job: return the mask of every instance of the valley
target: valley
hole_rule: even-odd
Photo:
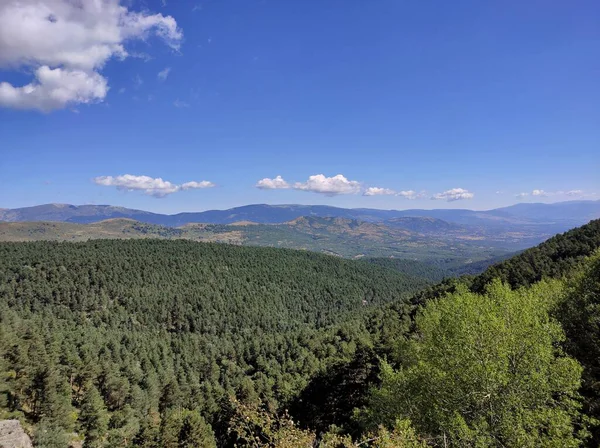
[[[554,390],[575,393],[568,376],[580,372],[562,352],[555,354],[560,369],[542,353],[559,340],[543,340],[551,303],[544,297],[563,297],[562,277],[590,279],[585,288],[595,288],[591,275],[598,275],[592,256],[600,249],[600,223],[598,219],[488,268],[483,274],[438,281],[444,274],[424,263],[389,258],[349,260],[308,251],[155,238],[95,239],[79,242],[38,241],[0,243],[0,379],[0,418],[16,418],[26,423],[36,442],[50,440],[53,446],[66,446],[84,434],[86,446],[121,447],[170,447],[170,440],[202,446],[248,446],[249,440],[267,433],[283,441],[307,440],[317,444],[317,431],[339,442],[319,447],[356,447],[354,439],[390,437],[401,447],[427,430],[437,434],[447,430],[443,419],[432,422],[419,419],[438,408],[434,398],[423,402],[415,412],[394,405],[396,398],[412,400],[424,394],[395,368],[418,360],[420,338],[414,338],[415,323],[420,334],[429,334],[422,313],[430,311],[442,319],[438,329],[450,340],[473,328],[491,341],[481,347],[473,342],[454,352],[451,345],[438,344],[439,356],[449,361],[435,368],[442,374],[454,365],[451,360],[494,353],[496,341],[508,341],[522,331],[541,335],[525,354],[537,363],[547,362]],[[496,406],[507,405],[507,412],[530,412],[526,406],[549,410],[544,398],[526,398],[523,391],[508,392],[502,383],[492,383]],[[584,365],[585,409],[595,403],[593,359],[576,344],[579,333],[568,330],[573,346],[564,347]],[[479,306],[477,313],[489,313],[501,320],[506,312],[517,313],[500,329],[472,321],[470,308]],[[565,402],[569,422],[557,436],[566,443],[573,438],[570,428],[581,418],[577,407]],[[470,389],[460,391],[441,379],[429,387],[448,387],[458,404],[470,401]],[[388,421],[387,409],[411,419],[408,433]],[[576,324],[578,309],[567,309],[558,315],[565,328]],[[513,431],[498,427],[498,435],[512,444]],[[523,354],[521,343],[497,349]],[[284,409],[289,409],[299,426],[290,427]],[[489,310],[485,303],[499,303],[501,296],[507,305]],[[532,381],[507,371],[511,381]],[[395,391],[394,381],[405,381],[402,394]],[[435,311],[444,306],[456,306],[454,318],[451,310]],[[481,409],[481,418],[500,418]],[[469,370],[457,370],[451,375],[470,375]],[[578,284],[563,290],[576,295]],[[549,421],[566,417],[549,412]],[[122,231],[123,219],[111,223]],[[187,424],[196,428],[194,433],[183,431]],[[82,225],[67,224],[74,233]],[[291,225],[307,226],[303,218]],[[501,369],[505,362],[501,360],[492,368]],[[158,233],[166,228],[150,226]],[[464,424],[472,424],[467,413]]]
[[[444,270],[449,275],[480,272],[493,262],[540,243],[556,233],[584,223],[600,214],[600,201],[573,201],[556,204],[526,204],[485,212],[462,210],[419,210],[395,211],[356,209],[341,209],[323,206],[275,206],[257,205],[228,210],[174,215],[161,215],[109,206],[76,206],[52,204],[30,208],[0,211],[0,241],[85,241],[89,239],[139,239],[143,238],[180,239],[250,246],[273,247],[307,250],[351,259],[368,258],[387,258],[420,261]]]

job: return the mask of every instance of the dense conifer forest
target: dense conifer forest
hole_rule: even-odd
[[[593,221],[488,269],[482,276],[451,279],[425,290],[437,273],[417,268],[411,276],[397,272],[386,262],[358,262],[301,251],[162,240],[100,240],[81,243],[0,243],[0,418],[19,418],[38,447],[56,448],[83,441],[85,447],[210,447],[214,446],[329,447],[373,446],[383,447],[470,446],[475,447],[596,446],[600,371],[598,364],[600,269],[600,221]]]

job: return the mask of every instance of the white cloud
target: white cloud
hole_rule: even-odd
[[[272,179],[270,178],[264,178],[258,181],[255,187],[262,189],[286,189],[290,188],[289,183],[284,180],[281,175],[279,175]]]
[[[394,190],[386,188],[374,187],[368,187],[363,194],[365,196],[369,196],[388,195],[395,195],[397,194]]]
[[[206,181],[197,182],[193,181],[187,182],[180,185],[174,184],[161,178],[154,178],[147,176],[139,176],[126,174],[118,176],[100,176],[92,179],[97,185],[108,186],[113,186],[120,190],[129,191],[142,191],[146,194],[156,197],[161,197],[184,190],[206,188],[210,188],[216,186],[212,182]]]
[[[181,101],[178,99],[173,102],[173,105],[178,108],[185,108],[189,107],[189,104],[183,101]]]
[[[70,104],[85,104],[100,101],[106,96],[108,88],[106,79],[97,73],[78,70],[65,70],[60,68],[52,69],[46,66],[42,66],[35,71],[36,81],[21,87],[15,87],[5,82],[0,83],[0,106],[18,109],[35,109],[45,112],[63,108]]]
[[[307,191],[323,194],[328,196],[332,196],[340,194],[356,194],[360,192],[361,186],[359,182],[349,180],[341,174],[331,177],[325,177],[323,174],[311,175],[305,183],[296,182],[293,187],[298,190]]]
[[[209,181],[202,181],[198,182],[194,181],[189,181],[191,182],[186,182],[181,185],[181,190],[197,189],[210,188],[215,187],[215,184]]]
[[[555,191],[546,191],[542,189],[535,189],[530,193],[520,193],[515,196],[521,199],[530,195],[537,197],[567,196],[570,197],[585,197],[590,195],[581,190],[578,189],[566,191],[561,190]]]
[[[583,190],[571,190],[566,192],[565,191],[565,195],[570,196],[583,196],[584,194]]]
[[[449,202],[460,200],[471,199],[474,197],[474,194],[465,189],[459,188],[455,188],[443,192],[435,194],[431,199],[438,200],[445,200]]]
[[[183,36],[174,18],[170,16],[131,11],[117,0],[1,0],[0,5],[0,68],[27,71],[32,68],[36,79],[21,87],[2,82],[0,92],[0,106],[47,111],[64,108],[72,105],[102,101],[108,92],[107,80],[98,73],[108,60],[114,57],[124,59],[129,56],[124,44],[131,39],[146,39],[151,33],[165,41],[173,49],[178,49]]]
[[[166,68],[158,73],[157,76],[160,81],[165,81],[168,77],[170,73],[171,69],[170,67],[166,67]]]
[[[390,195],[397,196],[401,197],[405,199],[412,200],[424,197],[426,195],[423,193],[418,193],[412,190],[408,190],[396,191],[391,189],[375,187],[368,187],[362,195],[368,196],[385,195]]]
[[[426,192],[417,193],[416,191],[410,190],[406,190],[408,191],[399,191],[397,195],[406,199],[413,200],[422,198],[426,196]]]

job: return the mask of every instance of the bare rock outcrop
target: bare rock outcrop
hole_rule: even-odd
[[[0,420],[0,448],[33,448],[33,446],[30,437],[26,434],[18,420]]]

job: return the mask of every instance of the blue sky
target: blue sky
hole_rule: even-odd
[[[44,11],[26,17],[13,0],[0,5],[0,207],[12,208],[52,202],[109,204],[169,213],[231,207],[251,203],[296,203],[379,208],[492,208],[524,201],[551,202],[574,199],[600,199],[600,4],[596,1],[566,2],[530,1],[461,1],[457,2],[216,0],[212,1],[105,1],[105,10],[95,10],[84,0],[84,10],[72,11],[66,0],[43,0]],[[7,24],[20,24],[25,19],[31,26],[10,30]],[[25,7],[41,3],[24,0]]]

